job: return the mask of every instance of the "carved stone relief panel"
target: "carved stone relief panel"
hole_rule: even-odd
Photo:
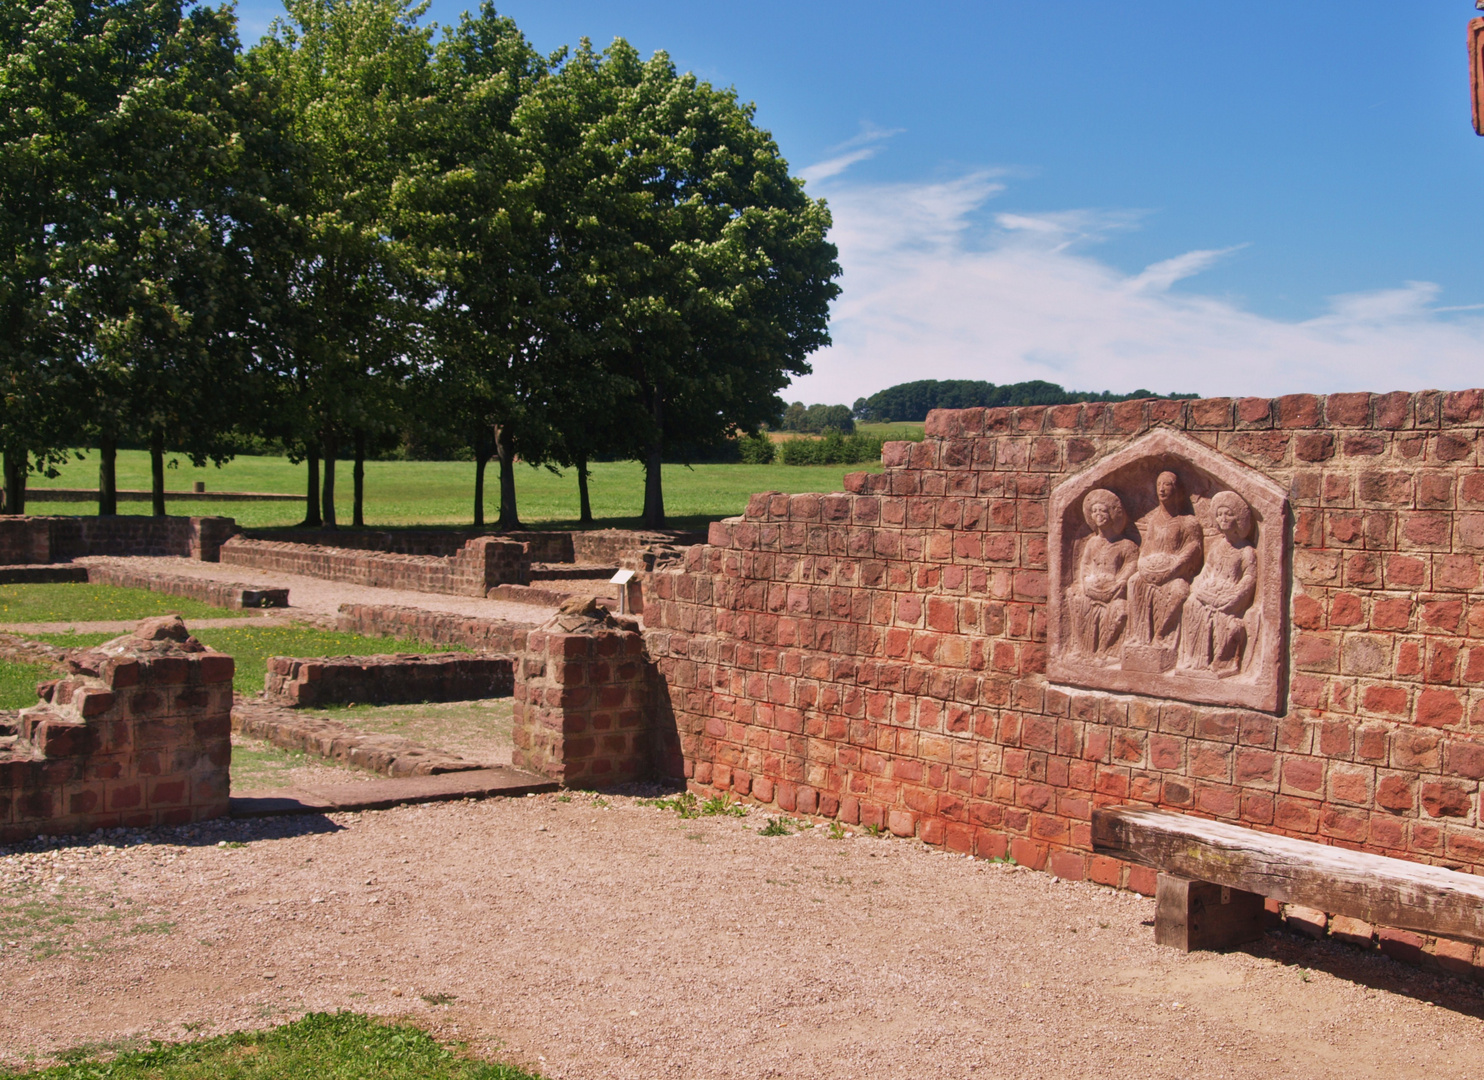
[[[1051,495],[1048,678],[1061,683],[1199,702],[1277,711],[1281,700],[1286,606],[1286,496],[1280,484],[1181,434],[1157,430],[1058,486]]]

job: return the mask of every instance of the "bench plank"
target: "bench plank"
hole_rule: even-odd
[[[1093,849],[1188,879],[1223,885],[1282,901],[1361,919],[1374,924],[1484,944],[1484,877],[1389,857],[1268,834],[1238,826],[1158,810],[1126,807],[1093,811]]]

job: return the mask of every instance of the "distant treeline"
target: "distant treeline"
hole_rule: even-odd
[[[1112,402],[1145,398],[1196,398],[1194,393],[1159,394],[1143,389],[1126,393],[1068,391],[1059,385],[1041,380],[999,385],[979,380],[921,380],[896,385],[855,401],[852,411],[857,420],[865,422],[924,421],[930,410],[984,407],[1055,405],[1082,402]]]
[[[855,424],[851,409],[843,405],[814,404],[806,407],[802,402],[795,402],[785,409],[779,430],[791,432],[818,434],[833,430],[845,435],[853,433]]]

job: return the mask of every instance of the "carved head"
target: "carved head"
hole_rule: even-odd
[[[1160,503],[1167,511],[1175,512],[1181,501],[1182,486],[1178,476],[1174,472],[1164,471],[1159,474],[1156,480],[1156,492]]]
[[[1126,513],[1118,495],[1108,489],[1094,489],[1085,495],[1082,504],[1082,512],[1087,525],[1098,534],[1109,528],[1116,534],[1124,532],[1127,522]]]
[[[1216,526],[1223,534],[1240,539],[1248,537],[1252,529],[1252,513],[1250,507],[1236,492],[1227,490],[1218,493],[1211,498],[1211,511],[1213,520]]]

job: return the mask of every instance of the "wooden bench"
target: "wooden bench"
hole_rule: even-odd
[[[1228,948],[1260,937],[1264,930],[1264,897],[1359,919],[1372,924],[1484,944],[1484,877],[1434,866],[1264,833],[1234,825],[1159,810],[1123,807],[1093,811],[1093,850],[1157,869],[1155,941],[1185,950]]]

